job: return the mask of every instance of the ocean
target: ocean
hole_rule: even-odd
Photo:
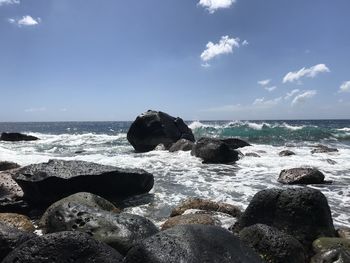
[[[263,189],[275,187],[289,187],[276,182],[281,169],[300,167],[315,167],[324,173],[327,180],[332,180],[332,184],[309,186],[322,191],[328,199],[335,226],[350,225],[350,120],[294,120],[292,121],[191,121],[187,122],[197,139],[204,136],[217,138],[238,137],[249,142],[252,146],[239,149],[243,154],[254,152],[261,157],[244,157],[234,165],[202,164],[198,158],[191,156],[189,152],[170,153],[166,151],[154,151],[146,153],[135,153],[127,140],[126,135],[131,122],[59,122],[25,123],[0,123],[0,132],[21,132],[39,137],[40,141],[28,142],[0,142],[0,160],[12,161],[22,165],[45,162],[51,159],[81,160],[126,168],[141,168],[155,175],[154,187],[149,194],[128,198],[124,203],[125,211],[145,216],[158,225],[162,223],[169,216],[171,209],[181,201],[189,197],[200,197],[235,204],[245,209],[254,194]],[[337,148],[340,152],[311,154],[312,147],[321,144]],[[282,158],[277,154],[286,148],[296,153],[296,155]],[[329,159],[336,161],[333,165]]]

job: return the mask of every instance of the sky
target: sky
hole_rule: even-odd
[[[146,0],[0,0],[0,121],[113,121],[132,120],[147,109],[160,110],[187,120],[229,120],[310,119],[350,118],[350,31],[349,0]]]

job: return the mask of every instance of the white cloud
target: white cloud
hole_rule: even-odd
[[[199,5],[207,9],[211,14],[215,12],[218,9],[222,9],[232,7],[230,6],[236,2],[236,0],[200,0],[198,4]]]
[[[265,100],[264,96],[263,98],[259,98],[255,99],[255,102],[254,100],[253,105],[257,106],[266,107],[270,107],[278,104],[282,99],[282,97],[280,97],[273,99],[269,100]]]
[[[261,80],[256,83],[260,84],[258,85],[265,86],[269,84],[271,80],[269,79],[264,79],[266,80]]]
[[[20,19],[16,19],[12,18],[8,19],[9,22],[13,24],[16,24],[21,27],[22,26],[33,26],[38,25],[41,21],[41,19],[39,18],[35,19],[32,17],[28,15],[27,15],[25,16],[24,16]]]
[[[266,90],[270,92],[274,91],[277,87],[276,86],[273,86],[269,87],[265,87],[265,91]]]
[[[0,6],[4,5],[19,4],[20,4],[20,1],[18,0],[0,0]]]
[[[293,106],[303,103],[308,99],[312,98],[313,97],[317,94],[316,90],[307,90],[302,93],[296,96],[293,100],[291,104]]]
[[[294,72],[291,72],[287,73],[283,79],[283,83],[292,82],[300,80],[302,77],[306,77],[313,78],[317,76],[320,73],[330,72],[329,68],[324,64],[318,64],[309,68],[303,68],[298,71]]]
[[[340,87],[339,92],[350,92],[350,81],[346,81],[345,83],[344,81]]]
[[[249,43],[247,40],[245,40],[242,42],[242,46],[246,46],[250,44]]]
[[[45,107],[42,107],[38,108],[30,108],[23,110],[26,112],[41,112],[46,111],[46,108]]]
[[[290,99],[292,97],[301,91],[299,89],[295,89],[291,91],[292,92],[287,93],[285,97],[283,98],[286,100]]]
[[[240,46],[239,42],[239,38],[229,38],[229,36],[222,36],[219,42],[219,43],[214,44],[213,42],[208,42],[205,49],[200,56],[202,61],[205,62],[205,65],[209,66],[208,61],[220,55],[233,53],[233,48],[237,48]]]

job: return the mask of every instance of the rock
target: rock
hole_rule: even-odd
[[[228,214],[234,217],[239,217],[241,214],[241,210],[237,207],[233,205],[225,203],[210,201],[212,200],[208,200],[197,198],[189,198],[184,201],[179,205],[173,209],[170,216],[173,217],[178,215],[182,215],[186,210],[191,209],[198,209],[202,210],[219,212],[223,213]]]
[[[245,211],[241,216],[233,229],[237,231],[241,230],[245,227],[260,223],[274,227],[292,236],[301,242],[307,252],[311,251],[312,242],[319,237],[335,237],[335,232],[330,209],[326,197],[318,190],[305,187],[303,188],[277,189],[269,189],[258,192],[253,198]]]
[[[337,162],[331,159],[326,159],[327,163],[332,164],[330,165],[334,165],[338,163]]]
[[[184,215],[179,215],[174,217],[170,217],[162,226],[161,230],[165,230],[169,228],[173,227],[177,225],[188,225],[192,224],[211,225],[219,225],[220,223],[213,219],[210,215],[204,214],[188,214]]]
[[[311,259],[310,263],[349,263],[350,261],[350,255],[349,251],[345,250],[346,249],[338,248],[340,249],[336,249],[317,254],[313,257]]]
[[[294,155],[296,154],[292,151],[288,150],[284,150],[280,152],[279,155],[279,156],[283,157],[284,156],[289,156]]]
[[[24,243],[11,252],[4,260],[3,263],[42,263],[51,262],[64,263],[68,262],[105,263],[114,263],[123,262],[123,257],[116,251],[107,245],[93,239],[86,234],[75,232],[62,232],[58,233],[55,233],[34,238]]]
[[[193,142],[186,139],[180,139],[170,147],[169,151],[171,152],[182,151],[191,151],[194,145],[194,143]]]
[[[80,161],[51,160],[47,163],[35,164],[20,168],[17,172],[12,175],[13,179],[18,183],[23,190],[24,194],[23,198],[31,203],[49,204],[75,193],[80,192],[87,192],[106,197],[114,198],[124,196],[129,196],[139,194],[146,193],[152,189],[154,181],[153,175],[140,169],[122,169],[115,167]]]
[[[239,159],[239,154],[237,151],[233,150],[225,143],[222,140],[210,138],[200,138],[194,145],[191,154],[202,159],[204,163],[223,163],[223,164],[235,162]]]
[[[257,224],[245,228],[239,232],[239,236],[241,241],[245,243],[257,252],[266,262],[277,263],[303,263],[306,259],[303,247],[298,240],[289,235],[284,233],[273,227],[261,224]]]
[[[48,225],[48,218],[56,208],[63,204],[68,203],[74,203],[102,210],[107,211],[118,213],[122,211],[121,210],[114,206],[112,203],[105,199],[97,195],[96,195],[89,193],[84,192],[80,192],[69,196],[58,201],[52,204],[45,212],[42,216],[40,221],[39,224],[40,227],[45,227],[45,225]]]
[[[311,151],[312,154],[317,153],[325,153],[334,152],[338,152],[338,149],[334,148],[331,148],[327,146],[323,145],[316,145],[318,146],[313,146],[316,148]]]
[[[34,234],[19,230],[19,229],[11,227],[6,224],[2,223],[0,223],[0,260],[2,263],[2,259],[6,257],[10,252],[21,244],[30,239],[35,237],[35,235]]]
[[[236,237],[224,229],[216,226],[196,225],[181,225],[162,231],[155,235],[140,242],[135,246],[129,250],[125,258],[125,263],[157,263],[180,262],[203,263],[203,262],[220,263],[253,263],[262,262],[257,254],[250,248],[244,244]]]
[[[77,154],[82,154],[86,152],[85,150],[78,150],[73,153]]]
[[[242,148],[247,146],[251,146],[250,144],[243,140],[236,138],[229,138],[225,139],[222,139],[222,141],[228,145],[231,149],[235,149]]]
[[[313,251],[316,253],[324,252],[340,248],[344,248],[346,250],[350,252],[350,241],[349,239],[339,238],[331,238],[323,237],[315,240],[312,245],[313,247]]]
[[[0,137],[0,141],[13,141],[11,142],[18,141],[33,141],[38,140],[40,139],[34,136],[27,135],[19,133],[2,133]]]
[[[324,183],[324,177],[325,177],[323,173],[316,169],[310,168],[294,168],[290,169],[286,169],[282,170],[277,181],[284,184],[320,184]]]
[[[124,254],[136,243],[158,232],[157,227],[149,220],[140,216],[124,213],[119,214],[98,209],[70,202],[66,202],[52,209],[47,215],[47,219],[40,221],[45,223],[42,230],[46,233],[50,233],[62,231],[77,231],[87,233],[97,240],[104,242],[117,250],[121,253]]]
[[[245,156],[248,157],[256,157],[260,158],[261,156],[256,153],[252,152],[248,153],[246,153]]]
[[[191,130],[184,122],[181,118],[176,118],[169,115],[163,112],[159,111],[154,111],[150,110],[138,116],[131,126],[127,134],[127,139],[137,152],[145,152],[153,150],[158,144],[163,144],[167,147],[176,142],[180,139],[186,139],[193,142],[195,141],[194,136]]]
[[[3,171],[13,169],[21,167],[17,164],[13,162],[1,161],[0,162],[0,171]]]
[[[163,144],[158,144],[155,148],[154,150],[157,151],[166,151],[167,149],[167,147]]]
[[[13,227],[23,231],[32,232],[35,230],[35,229],[32,223],[28,217],[24,215],[13,213],[0,213],[0,222],[1,222],[11,227]]]
[[[341,238],[349,239],[350,241],[350,228],[343,227],[339,229],[337,229],[337,236]]]

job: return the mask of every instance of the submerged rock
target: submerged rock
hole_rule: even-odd
[[[127,134],[127,139],[137,152],[145,152],[153,150],[158,144],[163,144],[167,147],[176,142],[180,139],[186,139],[193,142],[195,141],[194,136],[191,130],[184,122],[181,118],[176,118],[169,115],[163,112],[159,111],[154,111],[150,110],[138,116],[131,126]]]
[[[334,165],[338,163],[337,162],[331,159],[326,159],[327,163],[332,164],[330,165]]]
[[[89,192],[104,197],[108,197],[112,198],[146,193],[152,189],[154,181],[153,175],[141,169],[122,169],[115,167],[80,161],[51,160],[47,163],[35,164],[24,167],[20,169],[12,175],[13,179],[18,183],[23,190],[24,194],[23,198],[29,202],[34,203],[42,203],[49,204],[72,194],[79,192]]]
[[[31,221],[27,216],[19,214],[13,213],[0,213],[0,222],[5,224],[11,227],[13,227],[23,231],[32,232],[35,230],[35,229]]]
[[[262,262],[257,254],[250,248],[244,244],[236,237],[226,230],[222,228],[214,226],[196,225],[181,225],[165,230],[142,241],[128,251],[125,259],[125,263],[158,263],[181,262],[201,263],[205,262],[218,263],[253,263]]]
[[[5,161],[0,161],[0,171],[2,171],[18,168],[20,167],[17,163]]]
[[[163,230],[179,225],[191,225],[195,224],[206,225],[217,225],[221,224],[214,219],[214,218],[207,214],[188,214],[184,215],[180,215],[173,217],[171,217],[163,224],[161,229]]]
[[[65,262],[104,263],[114,263],[123,262],[123,257],[116,251],[104,243],[94,240],[86,234],[77,232],[62,232],[58,233],[55,233],[34,238],[24,243],[11,252],[4,260],[3,263],[11,263],[15,262],[20,263],[36,263],[59,262]]]
[[[288,150],[284,150],[280,152],[279,155],[279,156],[283,157],[284,156],[291,156],[296,154],[292,151]]]
[[[318,146],[313,146],[316,148],[311,151],[312,154],[317,153],[325,153],[334,152],[338,152],[338,149],[334,148],[331,148],[327,146],[323,145],[316,145]]]
[[[186,139],[180,139],[170,147],[169,152],[184,151],[191,151],[194,145],[195,144],[191,141]]]
[[[250,157],[257,157],[257,158],[261,157],[259,154],[252,152],[248,153],[247,153],[243,156]]]
[[[4,141],[33,141],[38,140],[40,139],[34,136],[27,135],[19,133],[2,133],[0,137],[0,142],[1,140]]]
[[[316,169],[310,168],[294,168],[290,169],[286,169],[282,170],[277,181],[284,184],[320,184],[324,183],[324,179],[325,177],[323,173]]]

